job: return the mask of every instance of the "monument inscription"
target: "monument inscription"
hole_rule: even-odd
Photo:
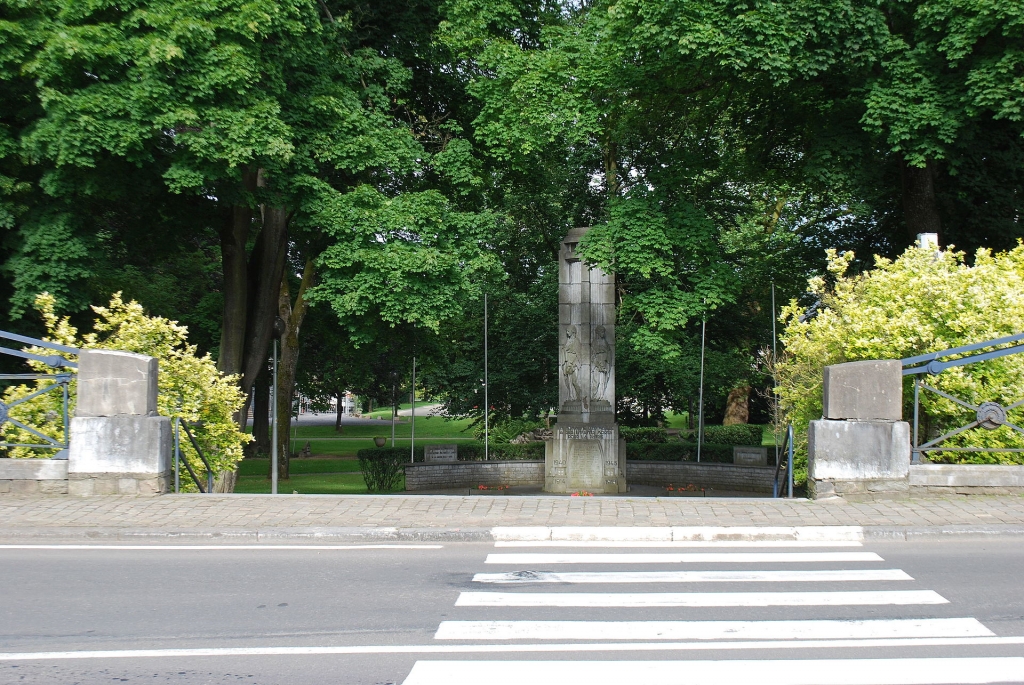
[[[424,448],[424,462],[450,462],[458,460],[457,444],[436,444],[434,445],[426,445]]]

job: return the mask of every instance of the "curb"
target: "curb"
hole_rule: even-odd
[[[87,528],[60,527],[0,528],[0,542],[11,543],[95,542],[100,543],[124,542],[172,544],[177,543],[252,544],[266,543],[325,544],[363,544],[393,542],[492,542],[494,538],[490,528],[475,528],[471,529],[445,528],[405,529],[381,527],[377,528],[298,528],[234,529],[148,529],[107,527]]]
[[[0,529],[0,542],[17,544],[74,542],[159,544],[188,543],[235,544],[368,544],[394,542],[594,541],[626,543],[760,541],[833,542],[900,541],[958,538],[1024,537],[1024,524],[967,525],[930,526],[853,526],[739,527],[506,527],[484,528],[398,528],[390,527],[215,529],[170,529],[102,527],[25,527]]]

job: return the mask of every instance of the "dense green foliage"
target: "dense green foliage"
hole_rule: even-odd
[[[759,425],[737,425],[705,426],[703,430],[703,441],[711,443],[745,446],[761,446],[763,439],[763,426]]]
[[[208,352],[262,411],[266,400],[265,369],[275,316],[286,320],[283,394],[297,388],[322,407],[348,389],[386,406],[411,392],[411,361],[418,360],[417,390],[457,416],[535,421],[557,404],[557,244],[571,227],[593,226],[580,250],[587,259],[617,274],[617,416],[624,426],[653,426],[674,409],[696,416],[702,332],[707,340],[704,377],[705,423],[721,423],[730,391],[749,388],[750,421],[768,421],[774,289],[779,303],[814,304],[805,282],[826,270],[825,249],[856,254],[851,273],[871,268],[873,254],[894,260],[923,231],[974,256],[978,248],[1011,249],[1024,234],[1024,6],[1020,0],[782,0],[756,4],[708,0],[379,0],[128,0],[0,0],[0,295],[9,303],[6,327],[40,335],[44,330],[28,312],[39,292],[53,293],[55,311],[83,329],[91,325],[90,305],[120,291],[151,314],[186,325],[199,354]],[[489,295],[489,407],[483,405],[483,294]]]
[[[668,443],[627,443],[626,454],[627,460],[652,461],[697,461],[697,445],[693,443],[670,442]],[[701,462],[733,464],[733,446],[718,444],[702,444],[700,452]]]
[[[668,436],[665,429],[658,427],[620,427],[620,437],[628,443],[663,443],[667,442]]]

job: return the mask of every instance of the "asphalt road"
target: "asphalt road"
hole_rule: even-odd
[[[1024,636],[1024,602],[1020,569],[1024,568],[1024,540],[1004,537],[986,541],[954,539],[935,542],[866,543],[863,547],[497,547],[492,543],[454,543],[337,549],[317,548],[15,548],[0,545],[0,683],[192,683],[460,685],[464,683],[539,685],[577,681],[590,684],[797,683],[1024,682]]]

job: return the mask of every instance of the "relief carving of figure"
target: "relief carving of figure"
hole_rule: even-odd
[[[593,331],[593,339],[591,347],[591,357],[594,380],[593,386],[595,398],[604,399],[607,392],[611,376],[612,354],[612,349],[606,337],[606,328],[602,325],[597,325]]]
[[[578,373],[582,365],[581,354],[581,345],[576,326],[569,326],[566,330],[566,340],[563,346],[563,358],[562,371],[567,388],[569,401],[584,401]]]

